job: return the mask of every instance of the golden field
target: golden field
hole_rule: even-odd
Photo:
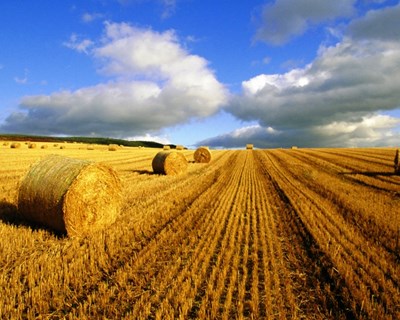
[[[96,145],[89,149],[85,144],[66,143],[63,149],[51,143],[43,150],[38,142],[35,149],[22,142],[20,149],[0,144],[0,319],[400,319],[400,175],[393,175],[394,148],[336,149],[211,150],[211,163],[193,163],[193,150],[180,150],[190,162],[187,172],[174,176],[153,175],[151,163],[159,149],[125,147],[111,152],[107,146]],[[121,214],[112,226],[83,238],[60,237],[49,230],[30,225],[18,217],[17,198],[19,182],[34,162],[48,153],[105,163],[115,169],[122,180],[124,194]]]

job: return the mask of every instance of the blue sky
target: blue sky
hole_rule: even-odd
[[[212,147],[239,148],[249,142],[260,148],[288,147],[292,145],[303,147],[399,146],[400,135],[400,1],[382,0],[278,0],[274,1],[144,0],[32,1],[1,1],[0,38],[0,132],[48,135],[99,136],[182,144],[187,146],[208,145]]]

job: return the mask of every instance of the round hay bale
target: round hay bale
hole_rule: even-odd
[[[7,142],[3,142],[3,146],[8,146],[10,144]]]
[[[169,150],[172,148],[168,145],[164,145],[163,148],[163,150]]]
[[[95,230],[103,229],[114,222],[119,212],[122,198],[121,183],[115,171],[107,166],[89,161],[69,158],[57,155],[50,155],[32,165],[29,171],[20,184],[18,198],[18,209],[21,216],[30,221],[43,225],[61,233],[65,233],[71,236],[83,235]]]
[[[38,146],[34,143],[29,143],[28,146],[29,149],[33,149],[37,147]]]
[[[211,160],[211,153],[208,147],[200,147],[195,151],[194,156],[194,161],[197,163],[209,163]]]
[[[182,145],[177,145],[176,148],[176,150],[184,150],[184,146]]]
[[[94,150],[94,146],[92,145],[87,145],[87,150]]]
[[[66,146],[65,145],[61,145],[60,148],[61,149],[66,149]]]
[[[246,149],[251,150],[253,149],[254,145],[252,144],[246,144]]]
[[[11,143],[10,148],[20,148],[21,146],[21,144],[17,142],[13,142],[15,143]]]
[[[153,159],[152,164],[153,169],[154,173],[170,175],[176,175],[185,172],[188,166],[188,162],[185,156],[181,153],[174,151],[159,151]]]
[[[117,151],[119,147],[117,146],[119,145],[114,144],[110,144],[108,148],[109,151]]]
[[[41,148],[42,149],[47,149],[48,147],[48,145],[44,144],[46,145],[42,145]]]

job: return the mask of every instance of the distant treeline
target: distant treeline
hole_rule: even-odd
[[[132,141],[121,139],[108,138],[100,137],[63,137],[41,136],[28,135],[12,134],[0,134],[0,140],[21,141],[49,142],[67,142],[71,143],[74,142],[92,144],[100,144],[105,145],[114,144],[133,147],[137,147],[141,146],[143,147],[160,148],[164,145],[156,142],[148,141]],[[175,148],[175,145],[170,145],[171,148]]]

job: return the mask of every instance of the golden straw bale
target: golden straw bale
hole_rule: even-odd
[[[12,144],[11,142],[10,148],[20,148],[21,146],[21,144],[17,142],[13,142]]]
[[[211,160],[211,153],[208,147],[200,147],[198,148],[197,148],[194,154],[194,161],[197,163],[209,163]]]
[[[247,144],[246,147],[246,149],[253,149],[254,145],[252,144]]]
[[[177,145],[176,148],[176,150],[184,150],[184,146],[182,145]]]
[[[41,149],[47,149],[48,147],[49,146],[45,144],[41,146]]]
[[[3,146],[8,146],[9,144],[9,142],[3,142]]]
[[[115,171],[111,168],[105,165],[85,160],[74,159],[56,155],[50,155],[32,165],[29,171],[20,183],[18,198],[18,209],[21,216],[28,220],[48,227],[58,232],[74,236],[87,234],[91,231],[102,229],[113,224],[120,210],[122,198],[121,182]]]
[[[120,147],[116,144],[110,144],[108,148],[109,151],[117,151],[119,148]]]
[[[33,149],[37,147],[38,146],[34,143],[29,143],[28,146],[28,148]]]
[[[94,146],[89,144],[88,146],[87,144],[87,150],[94,150]]]
[[[61,145],[60,148],[61,149],[66,149],[66,146],[65,145]]]
[[[181,153],[174,151],[159,151],[153,159],[152,163],[153,171],[159,174],[174,175],[179,174],[185,172],[188,166],[188,162],[185,156]]]
[[[163,150],[170,150],[170,146],[168,145],[164,145],[163,148]]]

